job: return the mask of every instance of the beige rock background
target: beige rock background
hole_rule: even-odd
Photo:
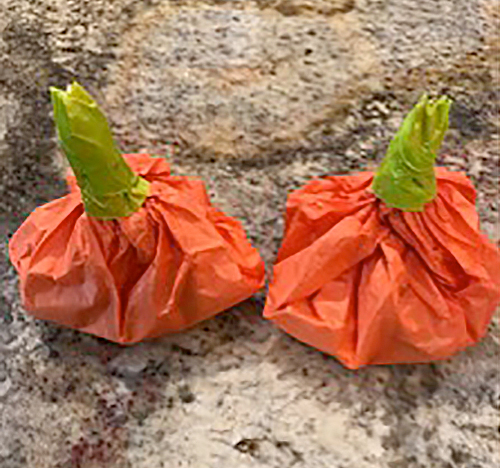
[[[468,172],[478,188],[478,207],[485,230],[496,243],[500,238],[498,207],[499,167],[500,44],[498,0],[216,0],[198,1],[132,0],[0,0],[0,234],[6,240],[35,206],[64,193],[47,89],[49,85],[64,86],[74,77],[95,94],[107,112],[123,151],[145,149],[170,157],[174,172],[201,176],[208,184],[213,201],[241,220],[270,265],[282,236],[282,214],[287,191],[323,174],[368,168],[381,158],[402,117],[423,91],[449,94],[454,100],[450,128],[440,162]],[[500,329],[497,316],[482,344],[448,361],[426,365],[376,367],[353,372],[345,370],[336,361],[285,336],[260,318],[263,297],[255,298],[186,333],[125,349],[100,340],[29,319],[20,308],[16,278],[1,242],[0,271],[0,468],[252,467],[275,468],[491,468],[500,464]],[[165,149],[170,141],[179,142],[179,151],[173,155]]]

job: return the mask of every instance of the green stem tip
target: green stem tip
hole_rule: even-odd
[[[372,188],[377,197],[384,201],[387,206],[411,212],[419,212],[424,210],[425,204],[433,200],[437,192],[434,165],[436,156],[448,128],[449,112],[451,100],[445,96],[435,99],[430,99],[425,93],[407,116],[391,143],[384,159],[375,175]]]
[[[78,83],[72,83],[65,91],[52,87],[50,89],[59,142],[72,168],[81,191],[86,213],[91,216],[107,220],[129,216],[140,209],[149,193],[149,182],[134,173],[123,158],[115,145],[107,120],[95,101]]]

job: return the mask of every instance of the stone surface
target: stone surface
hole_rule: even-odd
[[[415,3],[411,0],[400,2],[347,1],[335,2],[281,0],[276,2],[246,2],[243,6],[225,2],[200,8],[194,3],[171,4],[166,2],[138,16],[122,38],[119,49],[119,60],[113,64],[105,94],[115,118],[114,122],[121,135],[129,137],[128,144],[143,144],[148,141],[180,141],[190,153],[205,157],[226,156],[249,158],[307,146],[307,137],[319,125],[339,120],[345,107],[362,96],[382,91],[384,77],[417,69],[422,76],[431,68],[446,69],[460,57],[481,49],[487,27],[479,3],[466,0]]]
[[[293,146],[306,136],[308,127],[325,118],[335,101],[343,100],[355,82],[358,89],[377,78],[374,71],[379,68],[377,51],[364,35],[357,16],[341,10],[333,16],[289,14],[285,16],[273,9],[250,4],[243,8],[220,6],[197,8],[190,6],[173,7],[167,3],[141,17],[124,37],[120,52],[121,60],[113,67],[106,95],[112,109],[127,108],[129,113],[116,113],[115,125],[133,132],[137,143],[147,141],[150,134],[161,141],[178,140],[197,155],[210,156],[230,155],[242,158]]]
[[[478,208],[485,231],[496,242],[500,241],[498,205],[499,187],[498,58],[500,37],[498,1],[467,0],[214,0],[200,1],[79,0],[0,0],[0,234],[4,241],[35,206],[64,193],[60,159],[56,152],[48,85],[64,86],[74,77],[94,93],[109,114],[123,150],[147,149],[162,154],[168,141],[179,141],[179,152],[169,155],[174,172],[199,176],[206,180],[213,202],[242,221],[270,267],[283,233],[282,215],[287,192],[315,176],[370,167],[381,158],[402,117],[423,90],[448,93],[455,100],[440,162],[468,172],[478,189]],[[345,370],[337,361],[299,343],[261,320],[263,294],[185,333],[127,348],[31,319],[20,307],[16,276],[8,261],[5,242],[0,242],[0,468],[172,468],[176,467],[301,468],[491,468],[500,464],[500,365],[500,313],[494,317],[487,337],[479,345],[450,360],[433,364],[375,367],[353,372]]]

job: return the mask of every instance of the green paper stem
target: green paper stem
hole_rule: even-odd
[[[434,167],[436,156],[448,128],[449,112],[451,100],[444,96],[437,99],[430,99],[425,94],[408,115],[390,144],[387,153],[375,175],[372,188],[377,197],[384,201],[387,206],[410,212],[420,212],[424,210],[425,204],[433,200],[437,193],[435,172]]]
[[[129,216],[140,209],[149,194],[149,182],[133,172],[116,147],[106,118],[90,95],[77,83],[73,83],[65,91],[55,88],[50,88],[55,120],[60,144],[72,168],[81,191],[85,210],[91,216],[107,220]]]

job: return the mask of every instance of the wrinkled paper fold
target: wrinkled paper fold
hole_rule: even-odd
[[[365,365],[428,361],[447,358],[484,337],[494,310],[500,301],[500,255],[498,249],[480,232],[473,185],[464,174],[436,168],[438,193],[435,199],[427,204],[423,212],[404,212],[387,206],[370,191],[373,174],[368,172],[350,176],[333,176],[313,181],[290,195],[287,204],[285,237],[278,256],[264,312],[264,316],[298,339],[336,357],[348,367],[354,369]]]
[[[10,258],[20,277],[23,306],[35,317],[55,322],[120,343],[131,343],[170,332],[183,330],[246,299],[264,285],[264,267],[258,252],[250,244],[240,223],[211,206],[202,181],[185,177],[171,176],[167,161],[142,154],[124,156],[130,167],[150,184],[150,192],[143,206],[130,216],[109,221],[100,220],[85,213],[80,191],[73,175],[67,176],[71,193],[36,209],[13,236],[9,244]]]

